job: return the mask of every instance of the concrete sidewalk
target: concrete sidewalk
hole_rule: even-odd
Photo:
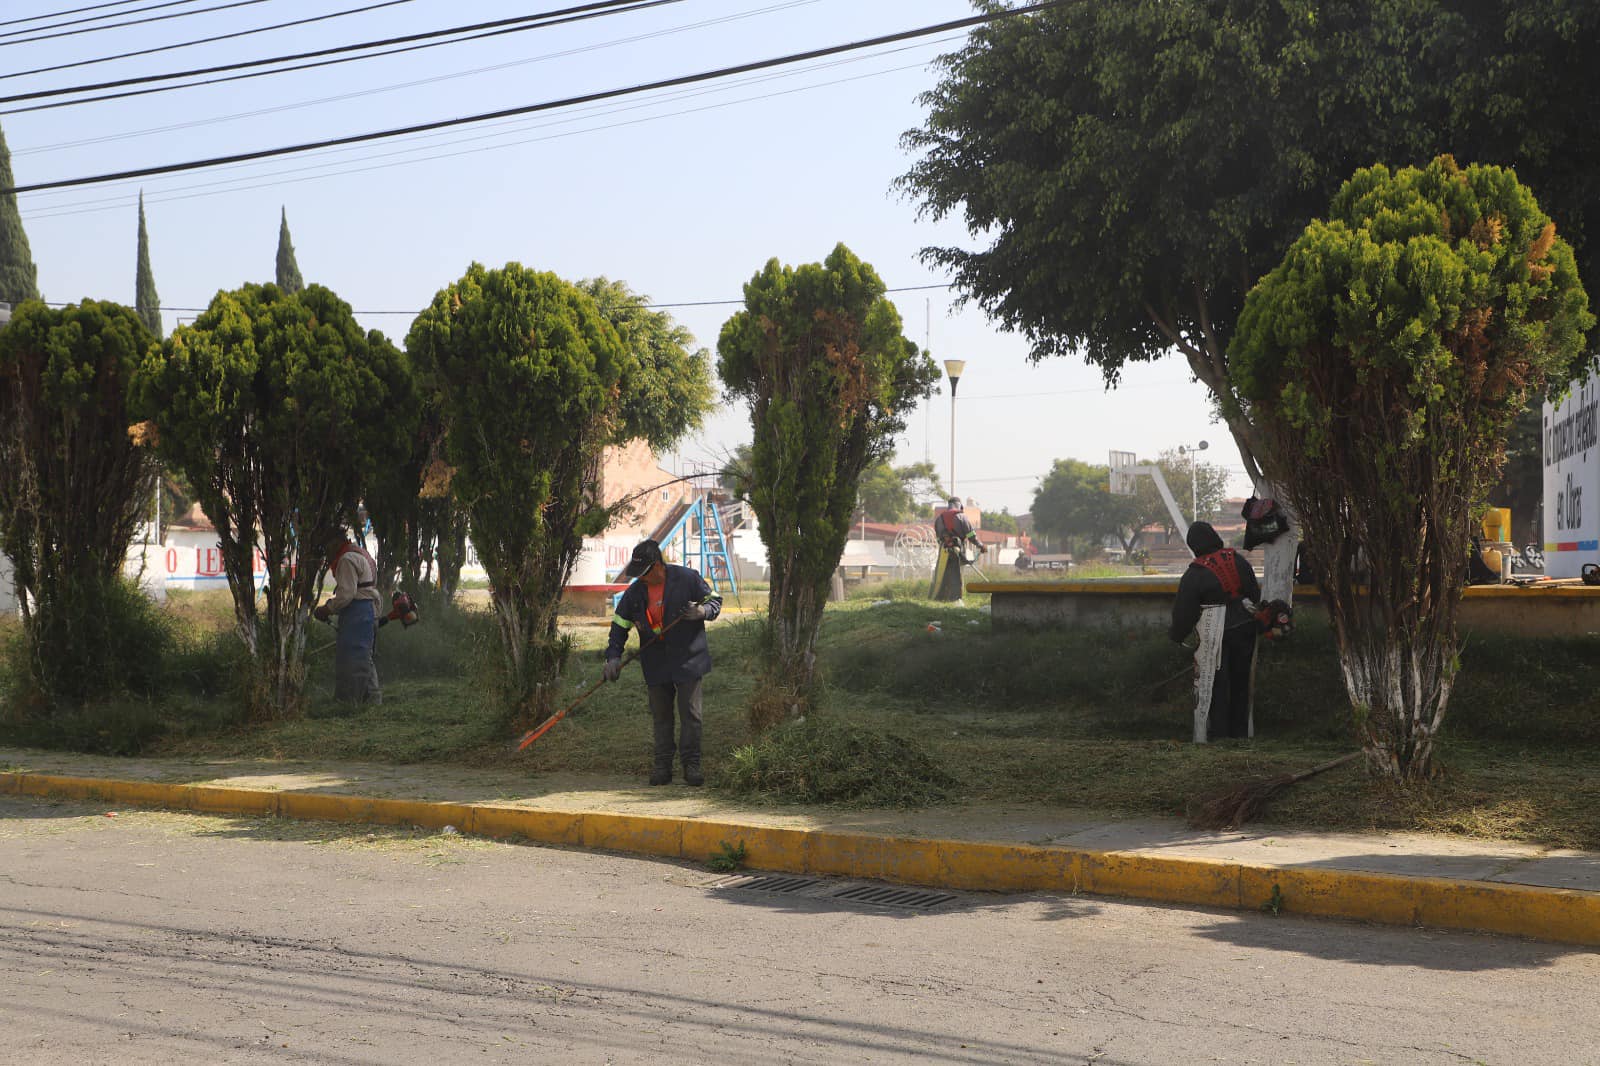
[[[662,789],[609,777],[479,770],[445,766],[242,760],[122,759],[0,748],[0,792],[240,814],[410,824],[526,840],[702,861],[725,841],[745,843],[752,869],[859,877],[977,890],[1086,892],[1204,906],[1258,908],[1379,922],[1508,933],[1600,946],[1600,854],[1414,833],[1316,833],[1255,828],[1219,833],[1193,831],[1175,819],[1127,818],[1087,810],[974,804],[915,811],[847,811],[741,805],[712,792],[676,785]]]

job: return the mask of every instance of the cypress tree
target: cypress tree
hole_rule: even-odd
[[[162,321],[159,307],[160,303],[150,263],[148,235],[142,193],[142,189],[139,198],[135,306],[139,317],[150,331],[159,339],[163,334]]]
[[[25,300],[38,298],[37,273],[14,193],[0,195],[0,301],[16,305]],[[0,129],[0,188],[9,188],[15,186],[8,147]]]
[[[297,262],[286,219],[286,209],[282,210],[276,261],[276,285],[285,292],[291,294],[300,292],[305,286]]]

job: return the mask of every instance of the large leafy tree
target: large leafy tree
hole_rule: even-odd
[[[239,632],[256,670],[246,698],[258,718],[292,717],[303,706],[305,624],[318,593],[326,535],[350,521],[373,471],[403,461],[409,446],[405,428],[389,421],[390,402],[405,389],[405,367],[396,348],[381,334],[363,332],[346,302],[316,284],[292,295],[273,285],[252,285],[218,294],[193,324],[180,327],[145,362],[136,380],[137,402],[159,438],[161,456],[188,479],[216,529]],[[265,593],[258,602],[254,572],[258,556],[265,567]]]
[[[602,317],[615,329],[629,356],[630,367],[624,385],[618,418],[632,436],[643,440],[657,450],[665,449],[698,427],[713,404],[709,350],[695,347],[692,334],[665,312],[649,308],[648,297],[634,292],[626,283],[601,277],[577,282],[577,287],[593,299]]]
[[[1233,381],[1283,467],[1333,620],[1356,727],[1373,772],[1398,781],[1427,777],[1457,668],[1456,614],[1466,576],[1472,513],[1501,472],[1506,433],[1531,391],[1569,378],[1581,363],[1583,335],[1593,324],[1571,250],[1513,172],[1493,167],[1460,168],[1446,156],[1421,169],[1368,168],[1357,172],[1335,197],[1327,218],[1312,223],[1245,303],[1233,349]]]
[[[36,267],[32,259],[30,247],[20,216],[15,192],[0,193],[0,302],[18,305],[27,300],[39,298]],[[0,130],[0,189],[9,189],[15,186],[9,149]]]
[[[1589,135],[1587,119],[1600,105],[1600,76],[1589,55],[1600,34],[1600,4],[1571,0],[1127,0],[1069,5],[976,28],[962,49],[944,58],[942,82],[925,96],[927,123],[904,139],[922,157],[900,183],[932,217],[960,216],[981,246],[929,248],[925,258],[951,271],[960,289],[1003,325],[1027,336],[1035,358],[1082,354],[1114,384],[1127,363],[1158,359],[1175,350],[1213,394],[1257,485],[1272,475],[1271,454],[1228,378],[1229,347],[1244,297],[1353,171],[1376,161],[1421,162],[1448,150],[1469,161],[1515,165],[1578,249],[1580,275],[1594,278],[1600,250],[1585,234],[1600,200],[1600,140]]]
[[[635,330],[626,342],[593,296],[558,276],[512,263],[494,271],[474,263],[460,280],[440,292],[413,324],[407,343],[424,389],[438,398],[452,494],[467,512],[473,545],[489,575],[504,653],[508,708],[515,717],[536,719],[548,712],[568,647],[557,631],[556,610],[585,536],[602,532],[612,517],[597,495],[599,464],[604,446],[642,438],[663,447],[699,421],[709,400],[702,363],[687,354],[673,331],[665,347],[651,348],[649,337],[663,322],[638,316],[637,300],[620,288],[603,285],[616,313],[628,316]]]
[[[1107,537],[1116,537],[1128,553],[1138,548],[1142,525],[1135,516],[1136,497],[1111,494],[1109,490],[1110,470],[1105,464],[1093,464],[1074,459],[1057,459],[1036,490],[1031,510],[1036,529],[1069,544],[1077,554],[1093,554]]]
[[[135,307],[142,321],[155,338],[160,339],[164,332],[160,309],[160,301],[153,275],[150,259],[148,234],[142,192],[139,197],[137,239],[135,293]]]
[[[933,500],[944,495],[933,462],[919,462],[896,466],[886,459],[869,467],[862,476],[859,503],[861,510],[869,519],[882,522],[897,523],[927,514]]]
[[[724,324],[718,344],[719,374],[729,394],[749,404],[753,433],[749,500],[757,515],[771,570],[764,686],[750,710],[758,728],[804,712],[815,695],[815,641],[831,579],[844,549],[865,470],[887,456],[913,405],[930,394],[937,379],[937,367],[902,332],[901,320],[876,272],[840,243],[823,262],[787,268],[773,258],[744,287],[745,307]]]
[[[126,617],[116,608],[124,559],[155,484],[156,467],[130,437],[127,400],[131,375],[155,340],[130,307],[90,301],[54,310],[35,300],[23,303],[0,334],[0,549],[13,560],[34,678],[46,695],[78,697],[125,682],[126,669],[114,652],[124,642],[114,627]]]

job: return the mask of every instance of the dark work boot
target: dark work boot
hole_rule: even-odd
[[[704,779],[699,761],[689,762],[685,761],[683,765],[683,778],[686,785],[693,786],[700,786],[704,784]]]
[[[657,767],[651,773],[648,782],[650,786],[659,786],[671,784],[673,774],[670,766],[665,768]]]

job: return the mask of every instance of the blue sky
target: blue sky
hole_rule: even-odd
[[[898,139],[923,116],[915,97],[935,83],[930,61],[959,42],[945,39],[686,90],[402,140],[121,184],[25,195],[19,201],[47,300],[133,299],[135,195],[145,189],[155,275],[164,306],[202,307],[218,289],[271,278],[280,206],[286,209],[305,278],[330,286],[362,313],[363,323],[403,341],[410,316],[371,312],[417,310],[475,259],[494,266],[515,260],[576,279],[604,273],[663,303],[738,300],[742,284],[772,255],[790,263],[819,260],[840,240],[877,268],[891,288],[946,282],[917,260],[926,245],[971,242],[959,221],[927,222],[890,185],[911,164]],[[684,0],[647,11],[356,63],[119,101],[30,113],[0,113],[19,184],[96,174],[489,111],[746,62],[967,16],[966,0]],[[1057,456],[1104,462],[1108,448],[1153,453],[1208,438],[1216,463],[1236,468],[1238,456],[1178,359],[1130,368],[1120,389],[1105,394],[1096,371],[1073,359],[1030,365],[1023,340],[993,328],[976,309],[954,310],[951,290],[896,293],[908,334],[941,358],[967,359],[958,405],[956,489],[991,509],[1027,510],[1035,481]],[[0,35],[0,95],[231,62],[552,9],[558,0],[412,0],[376,12],[145,57],[20,78],[2,75],[362,6],[374,0],[269,0],[235,10],[29,44]],[[897,457],[949,465],[949,389],[912,417]],[[746,412],[729,406],[667,462],[715,461],[749,436]],[[674,308],[703,345],[712,348],[731,305]],[[0,22],[86,5],[69,0],[6,3]]]

